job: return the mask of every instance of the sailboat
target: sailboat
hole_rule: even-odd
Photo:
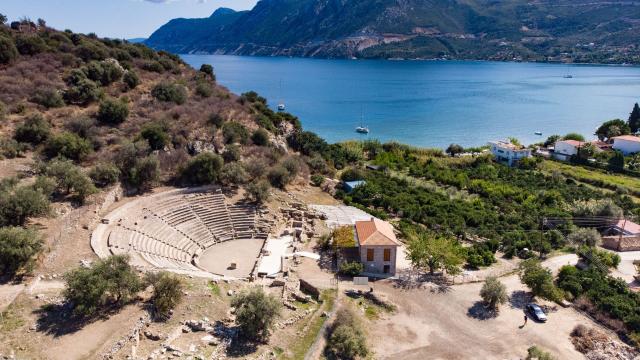
[[[361,109],[361,121],[360,126],[356,127],[355,131],[362,134],[368,134],[369,132],[369,128],[363,125],[363,112]]]
[[[285,111],[286,107],[283,101],[280,101],[277,106],[277,110],[280,111]],[[280,95],[282,95],[282,80],[280,80],[279,91]]]

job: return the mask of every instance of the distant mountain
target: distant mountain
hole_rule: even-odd
[[[129,39],[125,39],[130,43],[143,43],[148,39],[146,38],[133,38]]]
[[[214,53],[248,55],[271,55],[350,58],[437,58],[629,63],[640,63],[640,1],[584,0],[260,0],[252,10],[236,12],[230,9],[219,9],[206,19],[175,19],[158,29],[145,43],[153,47],[179,53]]]

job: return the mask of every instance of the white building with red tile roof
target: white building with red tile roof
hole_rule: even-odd
[[[372,273],[387,274],[391,276],[395,275],[396,269],[396,261],[398,248],[402,245],[397,239],[393,230],[393,226],[388,222],[375,218],[368,220],[355,222],[355,233],[361,261],[364,266],[364,273]]]
[[[627,155],[635,153],[640,153],[640,137],[631,135],[625,135],[621,136],[613,137],[613,144],[612,149],[620,151],[624,154]]]

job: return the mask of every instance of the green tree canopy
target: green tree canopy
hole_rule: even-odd
[[[436,271],[441,269],[445,270],[450,274],[455,274],[461,272],[460,267],[464,262],[464,249],[458,244],[456,240],[442,235],[438,235],[427,232],[418,233],[412,230],[407,233],[408,245],[407,247],[408,257],[414,267],[421,270],[427,270],[432,274]]]
[[[220,156],[209,152],[204,152],[192,158],[181,172],[182,179],[185,183],[194,184],[211,184],[218,181],[224,162]]]
[[[38,255],[43,250],[43,241],[36,231],[32,229],[27,229],[20,227],[0,227],[0,275],[6,275],[13,276],[20,272],[24,271],[28,272],[32,269]]]
[[[115,255],[105,259],[99,259],[89,268],[80,267],[65,274],[66,287],[64,293],[66,301],[74,306],[74,314],[81,316],[88,316],[95,315],[99,309],[111,304],[119,307],[127,303],[143,287],[143,283],[130,265],[128,256]]]
[[[275,320],[280,313],[281,307],[279,300],[272,296],[267,294],[259,287],[255,287],[247,291],[242,292],[233,298],[230,305],[236,308],[236,321],[240,328],[242,335],[251,340],[267,340],[270,334],[270,330]]]
[[[631,130],[627,123],[620,119],[614,119],[605,122],[597,129],[595,133],[600,140],[609,140],[614,137],[622,135],[630,134]]]
[[[495,309],[501,304],[505,304],[508,299],[507,291],[506,290],[506,286],[499,281],[496,277],[488,277],[483,285],[481,289],[480,294],[483,300],[490,308]]]
[[[531,258],[533,259],[527,259],[520,263],[519,268],[519,275],[522,283],[530,288],[534,295],[539,296],[552,301],[558,301],[562,300],[562,292],[554,285],[552,274],[550,270],[542,266],[539,260]]]
[[[585,140],[584,136],[580,134],[576,133],[569,133],[562,137],[562,140],[571,140],[580,141],[584,142]]]
[[[175,308],[182,300],[183,294],[183,283],[178,277],[165,271],[155,273],[148,273],[145,281],[153,287],[153,294],[151,298],[156,317],[162,320],[167,319],[170,315],[171,310]]]
[[[630,114],[628,121],[628,125],[632,133],[636,133],[640,131],[640,106],[636,103],[635,103],[631,113]]]

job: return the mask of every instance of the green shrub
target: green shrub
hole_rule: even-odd
[[[261,128],[258,128],[252,135],[251,139],[254,144],[260,146],[265,146],[269,144],[269,135],[267,131]]]
[[[494,255],[499,243],[486,244],[488,243],[481,243],[479,244],[475,244],[471,247],[466,249],[467,251],[467,263],[469,267],[477,269],[478,268],[491,265],[497,261]]]
[[[145,281],[153,287],[153,294],[151,298],[151,302],[153,305],[156,317],[162,320],[169,318],[171,312],[182,300],[184,287],[182,281],[176,276],[165,271],[157,273],[148,273]]]
[[[192,158],[181,172],[182,181],[189,184],[199,185],[216,183],[218,180],[224,163],[222,158],[215,154],[208,152],[204,152]]]
[[[18,51],[16,47],[15,42],[10,38],[4,36],[0,36],[0,64],[9,64],[13,62],[18,56]]]
[[[79,116],[81,117],[74,118],[68,121],[64,126],[70,131],[85,139],[90,139],[96,135],[97,130],[95,126],[97,121],[93,118],[84,116]]]
[[[118,255],[103,259],[98,259],[88,268],[80,267],[65,274],[66,287],[64,291],[66,302],[74,305],[74,314],[83,317],[89,317],[97,315],[100,309],[110,304],[121,306],[127,303],[138,291],[142,290],[142,282],[129,264],[129,257]]]
[[[124,73],[123,80],[126,85],[128,89],[134,89],[140,84],[140,80],[139,77],[135,71],[129,70],[125,74]]]
[[[15,183],[11,186],[3,186],[0,189],[0,226],[23,226],[28,218],[45,215],[49,212],[49,201],[47,196],[33,187],[27,186],[15,187]]]
[[[181,85],[174,83],[166,82],[162,82],[153,87],[151,93],[153,97],[160,101],[167,102],[173,102],[179,105],[184,104],[187,99],[187,93],[185,88]]]
[[[210,97],[213,93],[213,87],[208,83],[204,81],[199,81],[196,86],[195,90],[196,94],[204,98],[206,98]]]
[[[160,150],[164,148],[170,141],[170,137],[164,124],[154,122],[145,125],[142,129],[140,135],[143,139],[147,140],[151,149],[156,150]]]
[[[43,248],[43,241],[36,231],[19,227],[0,227],[0,275],[4,276],[7,275],[11,277],[21,272],[30,272],[33,268],[38,255],[40,254]]]
[[[330,333],[327,341],[326,350],[329,355],[338,359],[351,359],[366,358],[369,353],[366,342],[366,338],[360,322],[349,308],[341,308],[336,315],[336,319],[329,330]]]
[[[92,180],[96,186],[103,187],[111,185],[116,183],[120,176],[120,171],[116,165],[112,163],[108,162],[106,163],[100,163],[91,169],[89,176]]]
[[[86,105],[92,102],[99,100],[102,95],[102,93],[97,84],[85,77],[77,79],[63,94],[64,98],[68,103],[82,105]]]
[[[220,175],[220,182],[224,185],[229,186],[233,185],[237,186],[245,184],[248,180],[248,175],[241,163],[235,162],[225,164]]]
[[[129,114],[129,109],[128,105],[125,101],[114,99],[107,99],[102,102],[101,103],[97,114],[97,118],[101,123],[115,125],[119,124],[125,121]]]
[[[147,71],[159,73],[163,73],[165,69],[164,68],[158,61],[147,61],[149,62],[145,62],[142,66],[143,69]]]
[[[199,71],[210,76],[215,80],[214,70],[212,66],[209,64],[202,64]]]
[[[13,139],[4,139],[0,138],[0,157],[13,158],[20,156],[22,156],[27,149],[28,146]]]
[[[322,185],[323,184],[325,180],[324,176],[317,174],[315,174],[311,176],[311,181],[313,185],[318,187]]]
[[[267,177],[272,186],[282,189],[285,189],[288,184],[290,183],[293,178],[290,173],[287,169],[280,165],[274,167],[268,172]]]
[[[222,155],[223,159],[224,159],[225,163],[235,162],[240,160],[241,158],[241,152],[240,147],[239,147],[235,145],[231,144],[227,146],[226,147],[226,148]]]
[[[83,203],[88,196],[97,192],[97,190],[90,179],[79,167],[74,165],[71,161],[57,159],[48,163],[42,171],[45,175],[49,176],[55,179],[57,184],[56,191],[62,194],[72,195],[75,199],[81,203]]]
[[[208,123],[213,125],[217,128],[221,128],[225,121],[225,120],[223,116],[218,113],[213,113],[211,114],[210,114],[208,119]]]
[[[76,48],[75,52],[78,57],[80,57],[83,61],[88,62],[92,60],[103,60],[107,58],[108,54],[106,50],[103,46],[99,45],[93,41],[81,40]],[[76,43],[76,41],[73,42]]]
[[[532,346],[527,349],[527,356],[525,360],[555,360],[556,358],[551,355],[551,354],[547,352],[542,350],[536,346]]]
[[[35,94],[32,96],[31,101],[42,106],[46,107],[47,109],[52,108],[56,108],[64,106],[64,101],[62,95],[57,90],[51,89],[39,89],[41,90],[36,90]]]
[[[346,182],[353,181],[361,180],[365,179],[365,174],[361,169],[353,168],[349,168],[344,171],[341,175],[341,180]]]
[[[258,204],[262,204],[266,202],[269,198],[270,194],[270,190],[271,188],[268,182],[263,180],[258,180],[252,182],[247,185],[246,190],[246,195],[247,199],[252,201]]]
[[[73,133],[67,132],[63,132],[49,138],[45,147],[45,152],[49,158],[60,156],[70,159],[77,160],[83,160],[86,156],[92,152],[92,147],[89,141]]]
[[[232,299],[231,304],[236,310],[236,322],[240,329],[241,335],[250,340],[267,340],[270,334],[270,330],[281,311],[281,305],[279,300],[272,296],[267,294],[259,286],[252,289],[241,293]]]
[[[222,126],[223,137],[226,144],[234,143],[238,143],[245,144],[249,137],[249,133],[246,127],[240,123],[234,122],[225,122]]]
[[[34,144],[39,144],[47,140],[51,133],[50,125],[40,114],[36,114],[27,118],[24,123],[15,128],[14,139],[20,142],[24,142]]]
[[[351,262],[344,262],[340,264],[339,273],[346,276],[350,276],[353,277],[357,276],[363,272],[364,268],[363,264],[359,262],[355,261]]]
[[[16,47],[19,53],[23,55],[35,55],[43,52],[47,50],[47,45],[39,36],[35,35],[21,35],[16,37],[15,42]]]
[[[148,156],[136,160],[133,167],[127,170],[128,175],[126,179],[129,184],[136,187],[141,191],[148,191],[153,187],[160,177],[160,166],[157,157],[153,156]]]
[[[106,60],[101,62],[93,61],[88,64],[84,71],[89,79],[99,83],[104,86],[107,86],[121,79],[123,75],[124,71],[118,63],[112,60]]]

